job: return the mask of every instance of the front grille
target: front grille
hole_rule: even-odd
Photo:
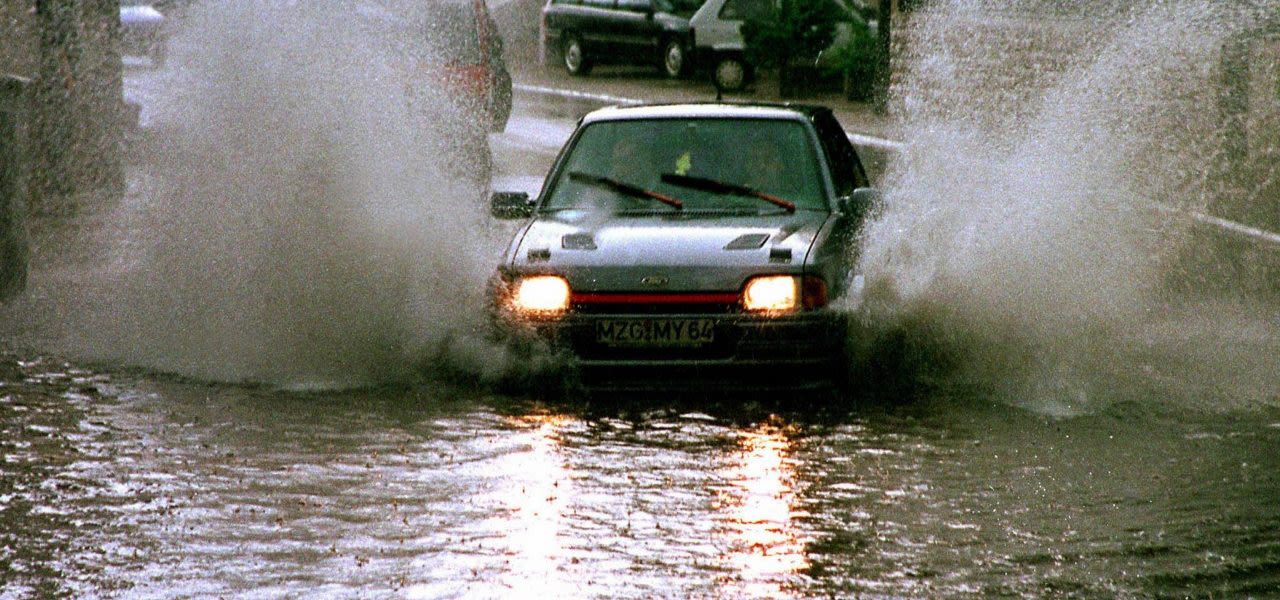
[[[625,304],[603,303],[573,303],[572,310],[576,313],[587,315],[666,315],[677,314],[700,315],[717,314],[734,315],[742,313],[740,306],[735,303],[690,303],[668,304]]]
[[[701,293],[641,292],[610,292],[606,293],[575,293],[571,301],[574,312],[585,314],[636,314],[645,315],[668,314],[737,314],[742,313],[738,293],[728,292]]]

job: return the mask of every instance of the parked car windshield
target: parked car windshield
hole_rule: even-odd
[[[603,178],[682,200],[685,211],[770,211],[778,208],[751,196],[678,185],[680,178],[662,177],[672,174],[742,186],[790,201],[800,210],[827,210],[828,206],[818,158],[808,130],[802,122],[789,120],[705,118],[701,119],[654,119],[599,122],[585,126],[572,146],[542,208],[547,211],[565,209],[663,211],[673,208],[591,183],[590,178]]]

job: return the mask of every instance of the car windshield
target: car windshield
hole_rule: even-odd
[[[788,201],[800,210],[826,210],[828,205],[814,144],[804,123],[794,120],[772,119],[705,118],[699,119],[657,119],[610,121],[587,125],[577,138],[550,188],[542,210],[578,209],[628,211],[670,211],[669,207],[588,182],[584,175],[616,181],[631,187],[681,199],[684,211],[762,211],[781,210],[780,206],[740,192],[745,188]],[[726,185],[706,185],[708,181]]]

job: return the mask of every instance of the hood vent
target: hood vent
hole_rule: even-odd
[[[597,246],[592,235],[588,233],[577,233],[575,234],[567,234],[562,237],[562,248],[568,250],[596,250]]]
[[[791,262],[792,256],[791,248],[774,247],[770,249],[769,257],[770,263],[787,263]]]
[[[755,234],[744,234],[733,240],[724,247],[725,250],[752,250],[761,248],[769,240],[770,234],[757,233]]]
[[[527,257],[530,262],[542,262],[549,261],[551,257],[551,253],[549,248],[541,248],[537,249],[532,249],[528,250]]]

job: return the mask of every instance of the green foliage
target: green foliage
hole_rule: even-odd
[[[826,75],[844,78],[847,86],[846,92],[849,98],[855,100],[865,100],[871,97],[880,65],[880,48],[879,41],[874,31],[867,27],[854,27],[846,42],[830,50],[830,61],[823,61],[827,69]]]
[[[780,0],[772,16],[745,20],[741,30],[746,48],[746,59],[754,65],[769,67],[785,67],[787,62],[816,56],[832,42],[835,34],[835,24],[841,17],[839,10],[830,0]]]

